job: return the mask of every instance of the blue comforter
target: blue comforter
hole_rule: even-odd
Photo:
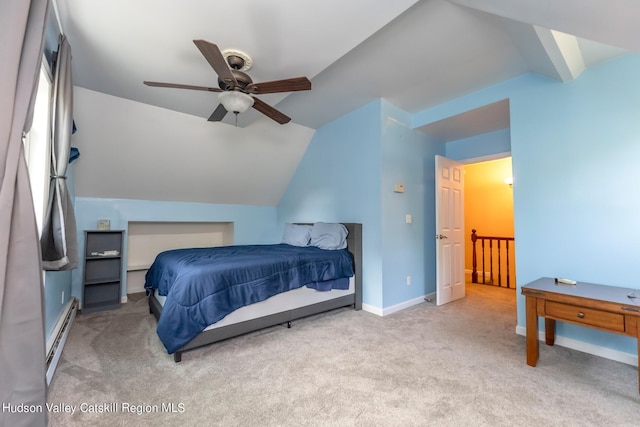
[[[183,249],[166,251],[159,254],[145,276],[145,289],[150,292],[157,288],[159,294],[167,297],[157,327],[157,333],[169,353],[175,352],[206,328],[240,307],[264,300],[277,294],[306,285],[321,290],[327,290],[321,283],[354,275],[351,253],[346,250],[324,250],[314,247],[297,247],[284,244],[270,245],[254,245]],[[348,286],[348,280],[330,282],[334,288]]]

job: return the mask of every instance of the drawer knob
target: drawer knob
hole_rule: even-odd
[[[578,312],[577,317],[581,319],[583,319],[585,317],[584,313],[580,312]]]

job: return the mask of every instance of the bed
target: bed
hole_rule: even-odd
[[[180,362],[185,351],[275,325],[286,324],[290,327],[293,320],[352,305],[357,310],[362,309],[362,225],[355,223],[343,223],[346,233],[346,250],[322,250],[312,246],[296,248],[287,244],[265,245],[250,245],[168,251],[159,254],[147,274],[145,286],[149,295],[149,309],[158,321],[158,334],[169,354],[173,354],[175,362]],[[268,285],[268,291],[259,291],[240,304],[230,303],[226,294],[229,280],[240,280],[236,278],[229,279],[218,270],[219,264],[232,265],[237,259],[246,258],[251,263],[256,264],[258,273],[240,266],[242,281],[252,285],[277,275],[279,280],[275,291],[273,283]],[[193,263],[200,265],[205,273],[192,280],[191,269],[184,270],[185,265]],[[295,250],[294,259],[301,265],[291,269],[282,266],[291,250]],[[244,292],[245,285],[238,287],[233,282],[233,292]],[[273,256],[276,267],[270,267],[269,256]],[[291,227],[303,226],[311,228],[312,224],[296,224]],[[222,261],[218,263],[210,261],[218,257]],[[209,254],[208,249],[215,250],[215,256]],[[168,268],[164,258],[170,259]],[[267,255],[262,255],[264,250],[270,251]]]

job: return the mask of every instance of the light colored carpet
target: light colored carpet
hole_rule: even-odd
[[[636,426],[640,424],[640,400],[635,367],[563,348],[541,344],[539,364],[535,369],[525,364],[525,338],[515,334],[515,291],[467,284],[467,298],[439,307],[427,302],[383,318],[366,312],[342,309],[295,322],[292,328],[275,327],[184,353],[183,361],[176,365],[155,334],[156,320],[148,312],[146,298],[128,302],[121,310],[77,316],[48,394],[49,403],[77,406],[75,415],[50,413],[50,426],[498,426]],[[92,413],[88,410],[114,409],[118,412]]]

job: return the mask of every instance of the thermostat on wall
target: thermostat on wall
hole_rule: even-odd
[[[399,193],[403,193],[405,191],[405,187],[404,184],[399,184],[399,183],[394,185],[394,192]]]

